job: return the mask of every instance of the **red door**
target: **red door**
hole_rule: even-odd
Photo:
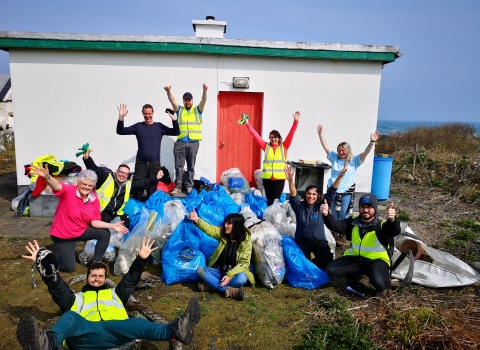
[[[218,98],[217,162],[217,182],[219,181],[222,172],[231,168],[239,168],[251,186],[255,186],[254,171],[260,168],[261,150],[245,126],[237,124],[240,118],[242,113],[250,115],[249,123],[261,135],[263,97],[263,93],[252,93],[220,92]]]

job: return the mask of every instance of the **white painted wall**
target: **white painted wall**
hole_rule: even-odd
[[[182,54],[21,50],[11,49],[10,56],[12,86],[15,90],[15,103],[14,107],[17,161],[17,177],[19,186],[28,184],[28,178],[23,175],[23,166],[42,154],[55,154],[58,159],[75,160],[75,151],[84,143],[89,142],[94,149],[92,156],[97,163],[103,163],[112,168],[121,163],[134,164],[137,147],[135,136],[116,136],[117,104],[126,103],[130,112],[124,121],[127,126],[143,120],[141,110],[142,104],[149,103],[155,107],[154,120],[171,126],[170,118],[163,111],[170,106],[163,87],[170,84],[178,103],[185,91],[192,92],[196,104],[200,101],[203,82],[209,86],[203,129],[204,136],[197,159],[196,177],[216,178],[216,141],[217,98],[218,91],[233,91],[231,81],[234,76],[250,76],[250,87],[246,92],[264,92],[263,136],[267,139],[270,129],[278,129],[285,138],[293,120],[292,115],[297,109],[303,114],[289,153],[289,160],[317,159],[327,162],[326,155],[319,142],[315,127],[320,123],[324,124],[325,134],[332,148],[342,141],[349,141],[355,154],[362,152],[368,144],[370,134],[376,127],[382,63],[376,62],[265,58]],[[357,191],[370,191],[373,151],[357,173]],[[173,138],[164,138],[161,151],[162,163],[173,172]],[[81,158],[76,158],[78,164],[83,164]]]

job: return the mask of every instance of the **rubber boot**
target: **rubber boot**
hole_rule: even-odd
[[[226,288],[225,295],[226,298],[232,298],[238,300],[244,300],[244,290],[241,288],[235,288],[227,286]]]
[[[185,311],[181,317],[177,319],[172,322],[172,330],[174,339],[186,345],[188,345],[192,343],[194,335],[194,329],[196,325],[199,321],[201,316],[200,306],[196,298],[191,298]]]

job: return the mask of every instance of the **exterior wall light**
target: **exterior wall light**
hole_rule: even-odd
[[[236,88],[240,88],[245,89],[249,88],[249,77],[234,77],[233,80],[233,87]]]

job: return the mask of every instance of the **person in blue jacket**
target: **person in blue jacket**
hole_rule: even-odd
[[[333,255],[331,252],[326,238],[323,217],[320,212],[321,200],[321,193],[319,189],[316,185],[309,185],[305,191],[305,197],[303,201],[299,198],[294,182],[294,173],[291,166],[288,165],[284,168],[290,191],[289,202],[296,216],[297,223],[295,235],[295,241],[306,257],[311,260],[310,254],[313,253],[315,257],[311,261],[323,271],[329,263],[333,261]],[[329,204],[334,200],[336,191],[341,181],[347,170],[347,165],[345,165],[343,170],[339,175],[334,183],[327,191],[324,197]]]

